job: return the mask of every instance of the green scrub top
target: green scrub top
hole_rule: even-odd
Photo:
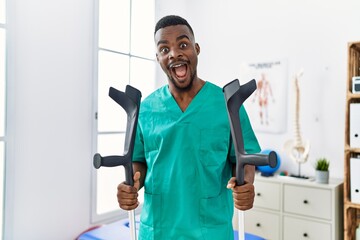
[[[183,113],[166,86],[155,91],[141,103],[133,157],[133,161],[147,162],[147,171],[144,185],[145,194],[140,223],[139,240],[179,240],[183,239],[206,240],[234,240],[232,225],[233,207],[232,191],[226,188],[227,183],[231,176],[231,162],[235,162],[235,154],[230,140],[231,136],[224,96],[221,88],[207,81]],[[242,106],[240,113],[245,149],[249,153],[259,152],[260,148],[244,108]]]

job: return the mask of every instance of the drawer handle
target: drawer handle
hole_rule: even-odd
[[[308,200],[304,200],[303,202],[304,204],[308,204],[309,203]]]
[[[257,222],[256,227],[261,227],[261,225],[262,224],[258,223]]]
[[[257,193],[257,196],[261,196],[261,193]]]
[[[308,235],[309,234],[305,233],[304,232],[303,237],[308,237]]]

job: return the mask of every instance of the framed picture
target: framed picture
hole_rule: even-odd
[[[285,61],[277,61],[268,61],[242,64],[240,73],[241,79],[239,79],[241,85],[255,78],[257,84],[257,88],[253,94],[245,101],[244,105],[251,120],[252,125],[255,131],[274,133],[281,133],[286,131],[287,87],[287,65]]]

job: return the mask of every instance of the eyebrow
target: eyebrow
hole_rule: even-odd
[[[179,41],[185,38],[189,40],[191,39],[186,35],[185,34],[178,36],[176,39],[176,41]],[[159,40],[157,44],[158,47],[160,44],[165,44],[169,42],[166,40]]]
[[[190,40],[188,36],[184,34],[182,35],[181,35],[175,39],[178,41],[184,38],[188,38],[186,39]]]

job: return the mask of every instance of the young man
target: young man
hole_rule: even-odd
[[[186,20],[178,16],[170,16],[161,18],[156,25],[154,35],[157,60],[168,78],[168,85],[162,87],[154,92],[141,103],[133,158],[135,187],[131,187],[123,183],[118,186],[118,201],[121,208],[127,210],[135,209],[138,205],[137,192],[143,185],[145,189],[145,198],[141,216],[139,240],[178,240],[182,239],[225,240],[234,240],[232,225],[233,207],[243,210],[252,208],[254,197],[254,190],[253,183],[255,170],[253,166],[246,166],[245,185],[241,186],[235,186],[234,170],[235,162],[235,156],[231,141],[230,127],[223,93],[221,88],[201,79],[197,75],[198,56],[200,52],[199,44],[195,42],[193,30]],[[239,109],[246,151],[250,153],[260,152],[260,148],[244,108]]]

